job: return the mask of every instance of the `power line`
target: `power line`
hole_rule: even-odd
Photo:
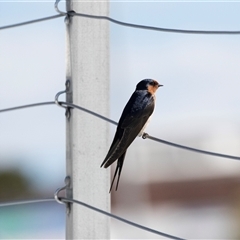
[[[0,27],[0,30],[8,29],[10,28],[17,27],[21,26],[35,23],[43,21],[45,21],[57,18],[64,16],[63,14],[59,14],[55,15],[43,18],[31,20],[29,21],[18,23],[10,25],[8,25]]]
[[[92,206],[81,201],[76,200],[63,197],[59,198],[59,200],[67,203],[75,203],[83,206],[92,210],[100,213],[105,215],[123,222],[130,225],[141,229],[152,233],[155,234],[166,237],[167,238],[178,240],[183,240],[185,239],[181,238],[171,235],[155,230],[144,226],[131,221],[127,220],[123,218],[110,213],[102,210],[98,208]]]
[[[162,143],[168,145],[178,148],[185,149],[185,150],[197,152],[203,154],[219,157],[237,160],[240,160],[240,157],[236,156],[229,155],[218,153],[202,150],[185,146],[167,141],[148,135],[150,134],[145,133],[144,135],[143,133],[143,139],[145,139],[147,138],[154,141]],[[75,108],[85,112],[94,116],[110,123],[115,125],[119,124],[117,122],[110,119],[102,115],[90,110],[74,104],[65,102],[60,102],[58,103],[66,107]],[[37,103],[19,106],[11,108],[4,109],[0,109],[0,113],[5,112],[22,109],[25,108],[40,106],[44,105],[55,104],[55,102],[40,102],[42,103]]]

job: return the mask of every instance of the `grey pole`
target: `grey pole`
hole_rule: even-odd
[[[71,83],[71,93],[67,93],[67,101],[72,102],[83,107],[97,112],[105,116],[109,116],[109,29],[108,22],[94,19],[90,19],[73,16],[67,25],[67,69],[66,74]],[[110,204],[109,185],[110,171],[105,169],[101,169],[100,165],[106,154],[109,146],[108,137],[108,123],[78,110],[71,110],[71,115],[66,124],[66,139],[67,175],[71,177],[72,198],[82,201],[107,211],[110,211]],[[110,235],[110,221],[107,217],[78,205],[73,204],[66,218],[66,239],[109,239]],[[99,2],[95,1],[79,1],[67,0],[67,11],[73,10],[76,12],[99,15],[108,15],[108,1]]]

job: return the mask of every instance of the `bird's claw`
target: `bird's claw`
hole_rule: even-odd
[[[147,133],[143,133],[142,138],[144,139],[148,138],[149,134]]]

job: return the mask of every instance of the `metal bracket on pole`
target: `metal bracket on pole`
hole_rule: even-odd
[[[65,179],[65,183],[66,185],[64,187],[60,188],[58,188],[54,194],[54,197],[56,201],[60,204],[66,204],[66,208],[67,214],[70,214],[71,209],[71,205],[68,201],[67,203],[62,201],[60,197],[58,195],[62,190],[66,190],[65,191],[66,198],[68,198],[72,199],[72,195],[71,180],[70,176],[67,176]]]
[[[64,15],[67,13],[65,12],[64,12],[60,10],[59,11],[58,4],[61,0],[56,0],[55,4],[54,5],[55,10],[60,14]]]
[[[62,0],[56,0],[55,4],[54,5],[55,10],[60,14],[65,15],[66,15],[65,20],[64,20],[67,25],[68,25],[70,21],[70,17],[74,16],[75,11],[71,10],[72,11],[65,12],[61,11],[58,7],[58,3]]]
[[[70,108],[71,107],[65,106],[60,102],[59,101],[58,99],[61,94],[65,93],[69,93],[70,91],[70,80],[67,80],[65,84],[66,88],[64,91],[61,91],[56,94],[55,99],[55,103],[60,107],[62,107],[66,109],[65,115],[68,120],[69,120],[71,115]]]

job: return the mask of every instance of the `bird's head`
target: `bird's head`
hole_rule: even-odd
[[[160,84],[155,80],[151,79],[145,79],[141,81],[137,84],[136,89],[137,90],[147,90],[149,93],[154,94],[159,87],[164,86]]]

